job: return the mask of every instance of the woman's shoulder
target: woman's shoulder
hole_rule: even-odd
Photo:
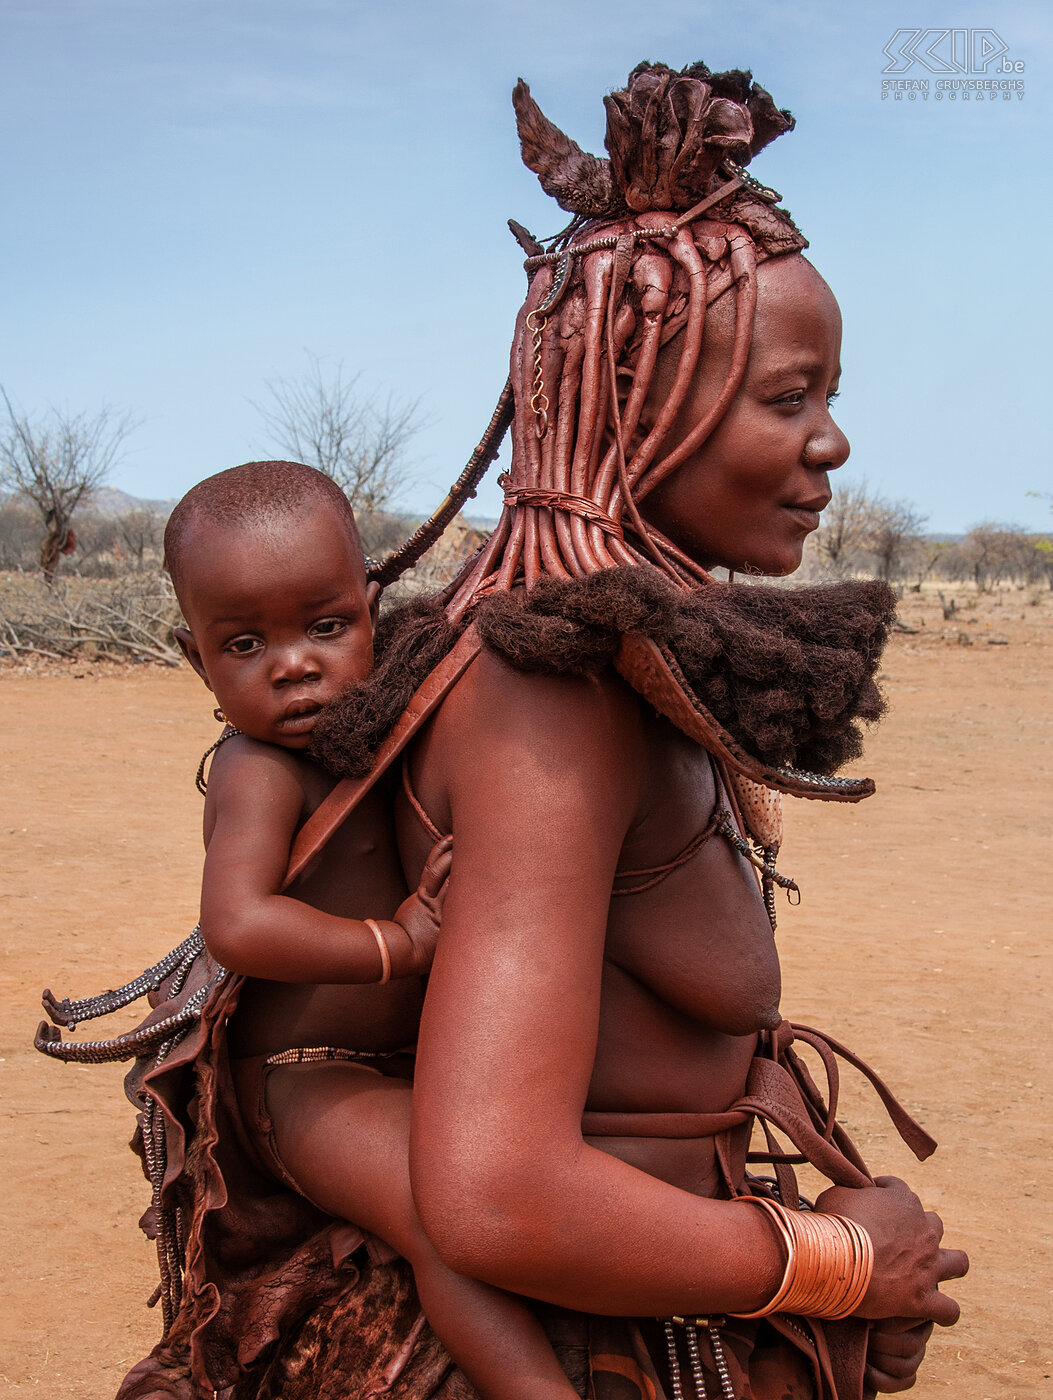
[[[418,744],[414,767],[442,810],[442,796],[469,784],[482,794],[520,785],[577,783],[596,794],[596,800],[631,796],[641,785],[650,745],[648,726],[639,699],[611,668],[574,676],[519,670],[490,650],[485,648],[450,692]]]
[[[554,738],[568,723],[601,726],[612,742],[629,738],[640,726],[639,699],[610,666],[581,673],[557,673],[521,669],[486,646],[445,700],[439,715],[448,727],[481,726],[486,730],[522,736],[533,731],[554,731]]]

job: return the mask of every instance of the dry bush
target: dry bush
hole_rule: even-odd
[[[1018,526],[986,522],[973,527],[966,535],[949,546],[941,559],[937,576],[951,582],[971,581],[979,592],[989,591],[999,585],[1023,585],[1047,580],[1053,588],[1052,550],[1048,539],[1028,533]]]
[[[0,502],[0,569],[7,570],[33,569],[38,565],[40,541],[39,515],[29,503],[16,497],[9,497]]]
[[[436,593],[452,581],[467,559],[484,545],[490,533],[473,525],[460,514],[454,518],[436,544],[408,571],[384,592],[384,606],[391,606],[405,601],[412,597]],[[398,546],[411,533],[416,523],[403,519],[398,522],[400,533],[388,542],[385,552]]]
[[[157,572],[148,574],[131,574],[114,580],[88,579],[63,580],[48,586],[36,577],[20,574],[0,576],[0,653],[9,656],[36,655],[55,660],[104,658],[117,661],[154,662],[176,667],[181,657],[171,635],[171,628],[182,620],[168,576]]]

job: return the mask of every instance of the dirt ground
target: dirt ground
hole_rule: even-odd
[[[948,1241],[971,1251],[973,1271],[955,1290],[964,1307],[961,1324],[934,1337],[917,1400],[1026,1400],[1052,1394],[1050,1211],[1038,1178],[1048,1165],[1052,1097],[1044,1035],[1051,1021],[1048,890],[1053,810],[1053,594],[1016,591],[977,600],[959,588],[957,616],[945,621],[935,595],[908,595],[883,673],[892,713],[870,741],[867,763],[880,794],[855,808],[791,802],[782,866],[802,884],[803,903],[780,917],[787,1015],[828,1029],[879,1067],[942,1145],[930,1163],[914,1163],[856,1076],[844,1088],[844,1116],[874,1168],[905,1175],[948,1222]],[[81,996],[125,980],[185,936],[194,922],[200,859],[200,801],[192,782],[198,756],[216,734],[206,695],[189,673],[153,669],[8,665],[1,670],[3,810],[0,820],[0,1137],[4,1164],[0,1211],[4,1305],[0,1317],[0,1396],[35,1394],[105,1400],[158,1335],[160,1318],[142,1305],[156,1283],[152,1248],[135,1227],[148,1193],[126,1145],[134,1115],[121,1093],[122,1066],[74,1067],[47,1062],[31,1048],[41,987]]]

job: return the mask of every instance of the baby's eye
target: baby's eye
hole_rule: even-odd
[[[335,618],[326,618],[315,623],[311,629],[311,635],[325,637],[333,636],[343,631],[347,625],[345,619]]]
[[[239,637],[234,639],[228,644],[226,649],[232,653],[238,655],[246,655],[258,649],[262,644],[260,639],[252,637]]]

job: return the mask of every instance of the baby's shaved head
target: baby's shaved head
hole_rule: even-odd
[[[242,464],[200,481],[178,502],[167,523],[164,539],[165,565],[171,576],[178,596],[182,597],[187,545],[196,525],[212,524],[230,528],[267,529],[316,508],[334,514],[344,525],[357,553],[361,550],[353,509],[340,487],[321,471],[301,463],[282,461],[265,461]]]

